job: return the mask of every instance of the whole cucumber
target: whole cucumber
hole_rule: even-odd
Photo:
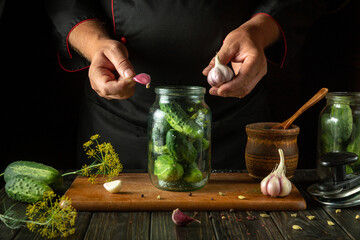
[[[10,181],[6,182],[5,189],[6,192],[9,197],[15,200],[28,203],[34,203],[42,199],[45,192],[48,191],[53,191],[51,187],[42,181],[36,180],[27,176],[18,175],[8,180]]]
[[[39,181],[43,182],[51,187],[54,191],[58,191],[62,190],[63,186],[63,178],[59,171],[52,167],[48,166],[44,164],[31,161],[15,161],[8,165],[5,170],[4,175],[4,179],[6,183],[15,177],[20,175],[23,176],[27,176]]]

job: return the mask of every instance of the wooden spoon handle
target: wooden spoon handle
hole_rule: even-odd
[[[293,122],[296,118],[309,108],[319,101],[328,93],[328,89],[326,88],[322,88],[310,99],[294,114],[287,120],[280,125],[283,125],[284,129],[287,129]]]

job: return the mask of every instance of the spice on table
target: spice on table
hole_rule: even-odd
[[[337,209],[336,208],[335,213],[341,213],[341,209]]]
[[[293,217],[297,217],[297,213],[293,213],[289,216]]]
[[[306,217],[310,220],[312,220],[316,217],[315,216],[309,215],[307,216]]]
[[[295,230],[303,230],[302,227],[301,227],[298,225],[294,225],[291,227]]]
[[[256,217],[251,215],[249,215],[245,218],[250,221],[257,219],[256,218]]]
[[[263,218],[267,218],[271,216],[270,215],[265,213],[263,213],[259,215]]]
[[[242,200],[246,198],[245,196],[240,195],[239,194],[238,199]]]
[[[222,192],[219,192],[220,197],[221,196],[225,196],[226,194]]]
[[[190,192],[189,191],[188,196],[192,196],[192,192]]]
[[[327,219],[327,223],[330,227],[331,226],[335,225],[332,221],[328,220]]]

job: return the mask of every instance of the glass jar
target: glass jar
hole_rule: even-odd
[[[205,88],[194,86],[168,86],[155,88],[156,99],[149,111],[148,126],[149,145],[148,154],[148,170],[152,184],[159,189],[174,191],[192,191],[200,189],[206,185],[209,179],[211,171],[211,112],[204,100]]]
[[[317,173],[321,180],[331,176],[330,169],[319,165],[319,160],[322,155],[328,152],[351,152],[360,155],[360,92],[331,92],[326,95],[327,103],[321,112],[319,118],[318,134],[317,153]],[[359,161],[346,166],[346,173],[360,173],[360,159]]]

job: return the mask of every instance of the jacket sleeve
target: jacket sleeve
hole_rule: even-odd
[[[70,72],[80,70],[88,67],[89,63],[86,59],[82,57],[75,51],[73,51],[69,45],[68,38],[71,31],[79,24],[83,22],[96,19],[103,20],[103,18],[98,8],[93,0],[48,0],[44,1],[47,12],[53,24],[53,29],[58,47],[58,57],[60,66],[65,70]]]
[[[297,54],[307,38],[307,34],[310,28],[313,24],[325,11],[329,1],[325,0],[263,0],[259,7],[255,10],[254,15],[259,14],[266,14],[274,20],[275,20],[278,25],[282,35],[282,40],[266,51],[268,57],[269,56],[276,61],[281,63],[281,68],[284,64],[285,60],[293,57]]]

